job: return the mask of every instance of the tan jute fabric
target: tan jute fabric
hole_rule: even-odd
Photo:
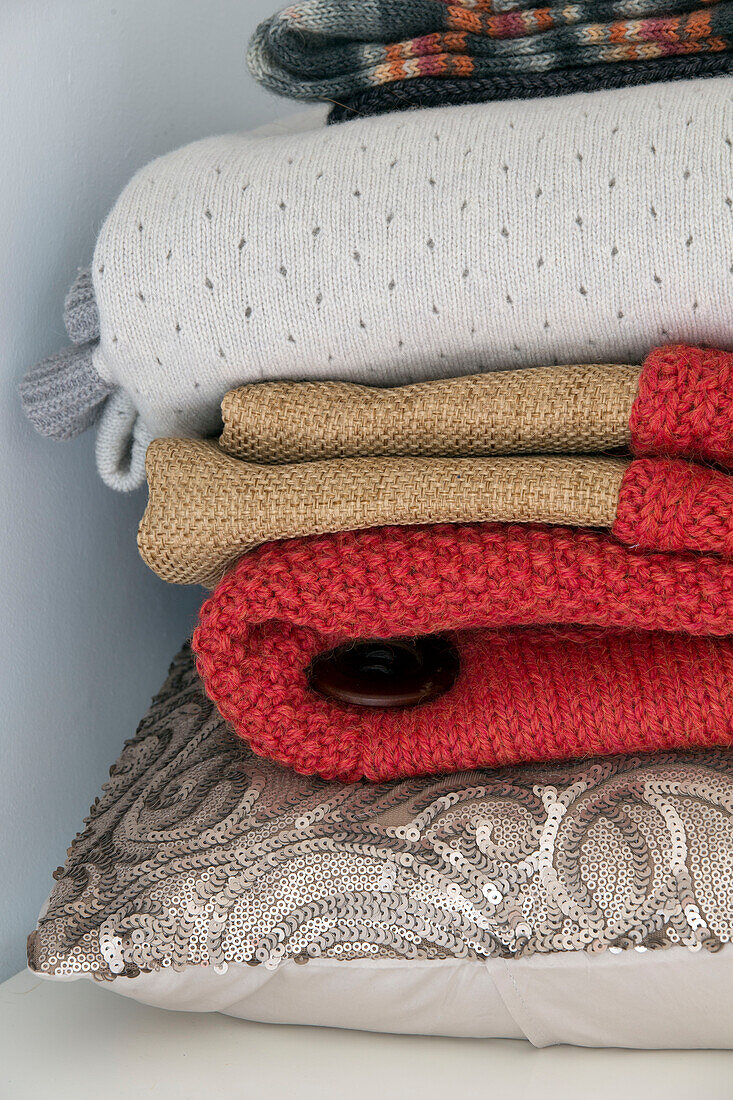
[[[535,522],[611,528],[615,520],[621,481],[629,463],[622,459],[598,457],[468,458],[398,458],[338,459],[270,467],[246,463],[223,452],[217,443],[167,438],[155,440],[147,450],[149,502],[140,526],[138,541],[143,560],[166,581],[213,586],[240,555],[265,541],[386,525],[407,525],[443,522]]]
[[[629,419],[642,368],[616,365],[570,365],[462,377],[385,389],[340,382],[278,382],[247,385],[229,392],[222,404],[224,428],[219,444],[230,454],[258,464],[292,463],[322,459],[387,456],[479,456],[521,454],[593,454],[629,445]]]

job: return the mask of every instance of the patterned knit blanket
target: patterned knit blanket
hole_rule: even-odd
[[[65,439],[97,422],[97,465],[106,483],[126,491],[143,483],[145,447],[157,436],[200,437],[219,431],[223,395],[246,383],[298,379],[386,386],[559,363],[639,363],[655,345],[681,342],[733,349],[733,236],[730,158],[733,139],[733,77],[679,82],[523,103],[489,103],[382,116],[290,135],[231,135],[195,142],[144,167],[123,191],[100,232],[90,275],[73,289],[66,320],[73,347],[33,369],[22,386],[25,410],[42,433]]]
[[[733,3],[692,0],[593,0],[583,3],[537,7],[521,0],[376,0],[302,0],[264,21],[254,32],[247,59],[254,78],[273,91],[296,99],[332,101],[334,105],[333,121],[412,106],[544,96],[730,72],[733,37]]]
[[[733,565],[713,556],[652,554],[625,548],[607,535],[559,528],[488,525],[382,529],[271,543],[240,559],[203,606],[193,643],[205,689],[221,714],[257,753],[307,773],[348,782],[364,778],[375,781],[530,761],[733,744]],[[375,639],[412,639],[429,635],[452,647],[458,670],[442,692],[412,706],[361,705],[320,688],[313,675],[335,653],[354,655]]]

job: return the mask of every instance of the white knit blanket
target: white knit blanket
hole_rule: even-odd
[[[124,455],[133,432],[142,443],[153,435],[200,435],[218,429],[222,395],[237,384],[268,379],[343,379],[383,386],[495,369],[584,361],[639,362],[652,346],[677,341],[733,347],[733,78],[719,78],[523,102],[503,102],[398,113],[295,134],[222,136],[203,140],[156,160],[136,175],[110,212],[95,250],[93,275],[102,328],[93,363],[103,379],[122,388],[109,400],[100,429],[107,452],[105,479],[115,485],[114,455]],[[140,462],[126,479],[143,480]]]

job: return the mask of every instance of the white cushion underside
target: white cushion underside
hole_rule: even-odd
[[[712,953],[677,947],[665,950],[593,956],[577,951],[517,960],[449,960],[438,962],[387,960],[337,962],[320,959],[300,965],[290,961],[274,970],[231,963],[223,975],[208,967],[189,967],[179,973],[169,968],[111,982],[112,991],[153,1006],[178,1011],[215,1011],[251,1021],[327,1026],[382,1032],[490,1038],[525,1038],[538,1047],[560,1044],[648,1049],[733,1049],[733,949]]]

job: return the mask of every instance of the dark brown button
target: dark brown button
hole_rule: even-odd
[[[308,684],[318,694],[345,704],[378,708],[388,708],[416,706],[435,698],[448,690],[456,680],[460,667],[458,652],[446,639],[437,635],[403,639],[373,639],[340,646],[314,658],[307,671]]]

